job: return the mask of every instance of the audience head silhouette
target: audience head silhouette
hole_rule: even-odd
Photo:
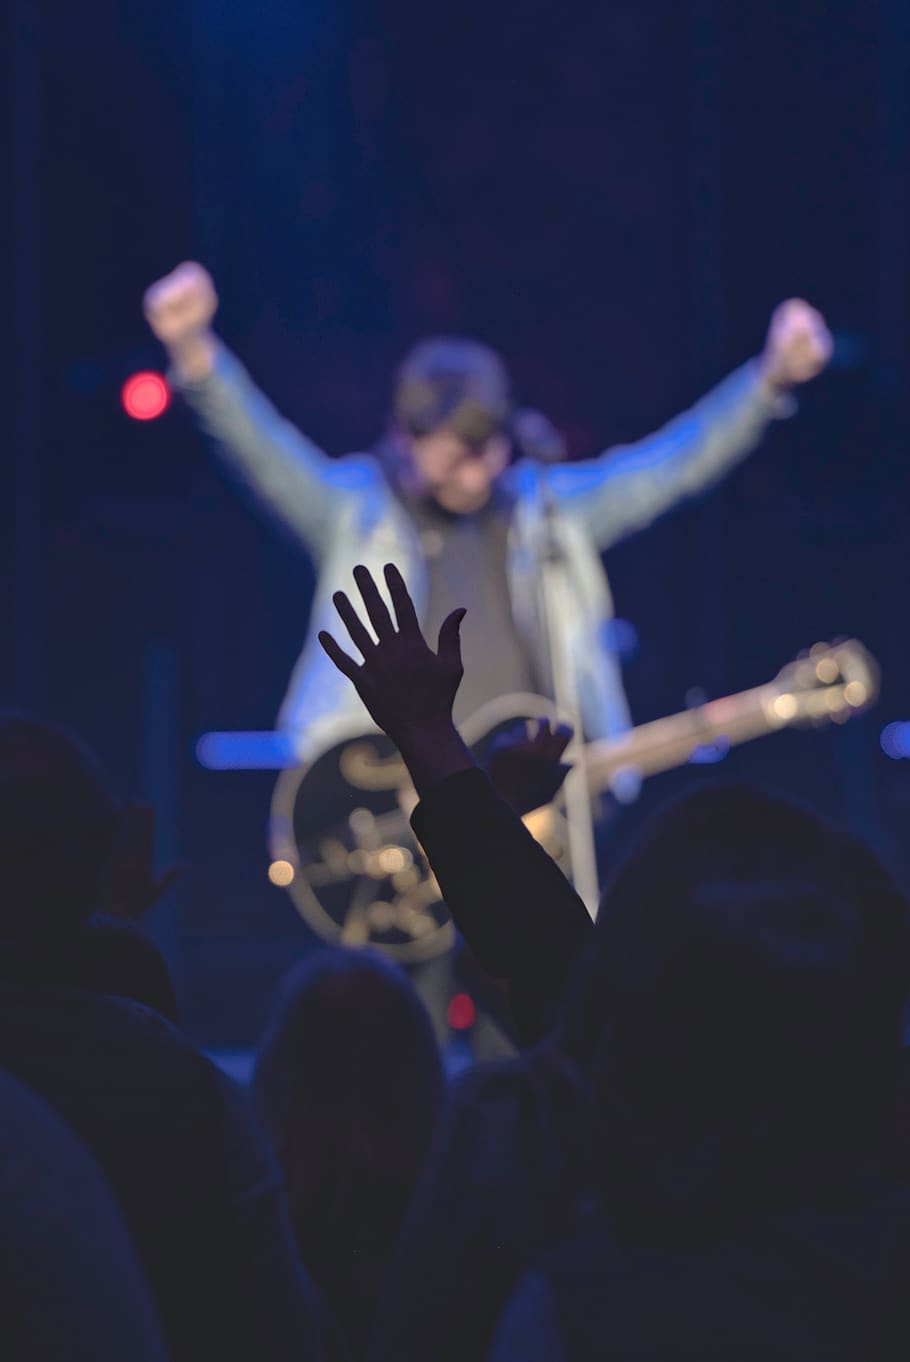
[[[403,970],[373,951],[330,949],[314,952],[284,980],[261,1051],[255,1079],[256,1101],[282,1164],[303,1259],[351,1330],[356,1343],[363,1342],[400,1225],[438,1118],[443,1087],[441,1062],[429,1017]]]
[[[178,1020],[178,1006],[172,977],[166,960],[160,949],[133,924],[97,914],[80,932],[70,939],[65,960],[68,982],[93,993],[127,999],[141,1004],[176,1024]]]
[[[91,752],[64,729],[25,714],[5,711],[0,718],[0,930],[14,933],[79,925],[88,919],[95,907],[102,875],[114,844],[119,814],[103,772]]]
[[[806,1164],[863,1151],[875,1137],[888,1105],[900,1047],[902,1009],[910,976],[906,904],[872,853],[799,807],[744,788],[722,788],[692,795],[658,819],[604,896],[594,950],[567,1018],[566,1042],[590,1074],[604,1174],[613,1209],[636,1217],[699,1218],[732,1209],[770,1179]]]

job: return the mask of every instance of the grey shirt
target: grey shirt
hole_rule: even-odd
[[[430,500],[406,504],[418,531],[428,570],[428,596],[425,618],[428,639],[434,647],[441,624],[452,611],[465,605],[468,609],[461,632],[465,673],[455,704],[456,723],[464,722],[489,701],[511,694],[537,691],[533,663],[518,631],[512,611],[507,572],[508,541],[513,502],[499,489],[483,509],[467,517],[450,514]]]

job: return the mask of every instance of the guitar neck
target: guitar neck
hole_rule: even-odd
[[[771,683],[703,704],[695,708],[636,727],[620,737],[591,743],[585,747],[585,766],[591,792],[599,792],[609,787],[618,772],[631,768],[643,777],[670,770],[686,764],[697,749],[722,739],[732,746],[747,742],[786,726],[790,718],[786,706],[774,705],[782,696],[777,684]]]

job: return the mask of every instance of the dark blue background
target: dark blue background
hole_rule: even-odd
[[[801,415],[786,424],[719,490],[608,555],[617,607],[641,635],[626,678],[636,720],[679,709],[693,685],[717,695],[768,679],[789,656],[819,638],[856,633],[878,656],[885,676],[880,707],[846,730],[780,736],[732,755],[716,774],[755,777],[809,797],[871,839],[909,879],[910,766],[885,759],[877,739],[885,721],[910,716],[906,609],[910,491],[907,402],[910,91],[910,7],[898,0],[770,0],[766,3],[417,0],[156,0],[156,4],[13,0],[10,52],[13,121],[2,164],[10,186],[4,490],[0,503],[6,620],[2,678],[5,697],[70,721],[98,746],[125,792],[159,802],[162,852],[188,855],[193,869],[152,923],[180,974],[193,1031],[209,1043],[246,1043],[256,1031],[270,985],[305,937],[284,896],[265,883],[264,827],[271,777],[204,773],[193,764],[193,740],[203,729],[270,727],[304,629],[313,575],[303,555],[226,483],[179,409],[144,427],[120,411],[118,386],[133,368],[162,363],[140,317],[143,287],[185,257],[207,262],[223,295],[220,329],[285,412],[334,454],[368,444],[383,426],[390,371],[408,344],[428,330],[469,330],[508,355],[522,399],[549,412],[580,457],[653,428],[759,347],[774,303],[796,293],[822,307],[839,336],[838,366],[801,398]]]

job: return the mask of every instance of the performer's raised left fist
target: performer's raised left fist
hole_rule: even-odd
[[[813,379],[824,370],[830,359],[833,347],[833,338],[821,313],[803,300],[794,298],[782,302],[772,314],[761,362],[765,382],[773,389],[781,391]]]

